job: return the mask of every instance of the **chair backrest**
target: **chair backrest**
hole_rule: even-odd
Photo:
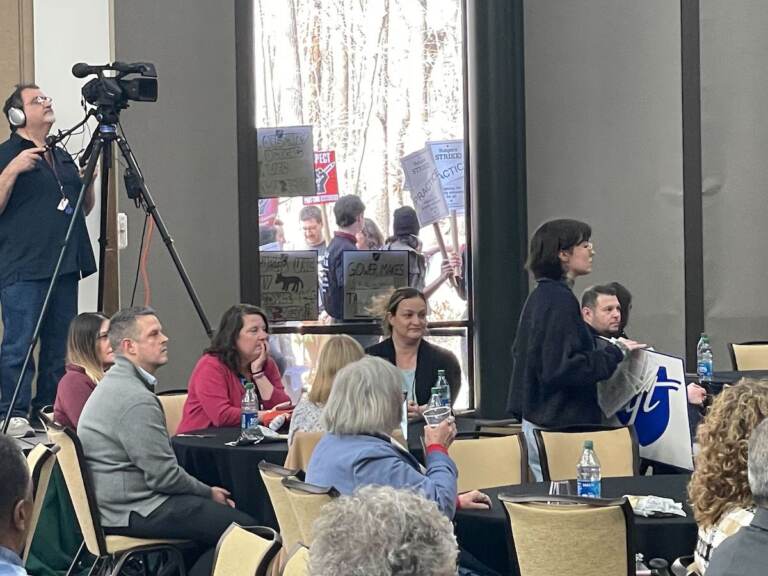
[[[522,423],[516,419],[478,419],[475,420],[475,431],[479,433],[490,433],[504,435],[510,435],[522,433]]]
[[[49,429],[50,425],[54,420],[54,410],[52,405],[47,405],[39,409],[38,414],[43,425],[46,431]]]
[[[281,576],[307,576],[309,573],[308,569],[309,555],[309,549],[303,545],[298,545],[290,555],[281,573]]]
[[[99,512],[81,444],[74,431],[66,427],[59,426],[55,424],[48,429],[49,440],[59,446],[57,457],[78,522],[87,549],[91,554],[101,557],[107,553],[104,534],[100,524]]]
[[[290,469],[262,460],[259,464],[259,470],[277,518],[284,549],[291,550],[300,541],[302,537],[297,518],[294,511],[285,488],[282,483],[283,478],[294,477],[298,471]]]
[[[458,468],[458,492],[471,490],[527,483],[527,452],[522,434],[510,435],[486,435],[471,433],[469,435],[459,434],[447,451]]]
[[[312,453],[315,447],[325,433],[326,432],[313,432],[297,431],[294,435],[285,462],[285,467],[291,469],[297,469],[306,472]]]
[[[762,341],[754,341],[756,342],[730,343],[727,344],[733,370],[738,371],[761,370],[768,370],[768,342]]]
[[[32,541],[37,527],[53,469],[56,462],[55,454],[58,450],[58,446],[49,447],[41,443],[35,446],[27,456],[27,462],[32,480],[33,490],[33,507],[29,530],[27,536],[23,559],[25,563],[27,559]]]
[[[618,500],[606,500],[570,497],[539,496],[514,498],[501,496],[514,537],[514,544],[521,575],[526,576],[551,576],[557,574],[566,574],[570,576],[592,576],[596,574],[616,576],[635,576],[635,561],[632,540],[632,509],[625,498]]]
[[[637,475],[639,470],[639,449],[636,434],[633,427],[574,427],[544,430],[533,430],[539,452],[543,478],[545,480],[567,480],[576,478],[576,468],[582,453],[584,440],[593,440],[594,449],[601,464],[601,473],[603,477],[616,477]]]
[[[165,416],[167,432],[170,437],[175,435],[182,418],[184,405],[187,399],[188,392],[175,392],[163,393],[157,395],[162,407]]]
[[[283,478],[282,483],[286,490],[298,523],[301,536],[301,542],[310,547],[314,537],[313,526],[314,521],[320,516],[321,509],[339,494],[334,488],[322,487],[306,483],[294,478]]]
[[[233,523],[227,529],[220,538],[215,551],[212,576],[265,576],[271,562],[281,547],[281,536],[271,528],[258,526],[246,527]]]

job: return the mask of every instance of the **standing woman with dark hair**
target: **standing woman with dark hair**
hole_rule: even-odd
[[[81,313],[70,324],[67,341],[66,370],[58,384],[54,408],[54,420],[75,430],[83,407],[98,383],[103,377],[105,372],[114,362],[114,354],[108,338],[108,333],[110,322],[107,317],[99,313]]]
[[[277,364],[269,355],[268,342],[269,331],[266,314],[261,308],[247,304],[238,304],[229,308],[222,316],[218,330],[211,343],[195,366],[189,380],[187,397],[178,433],[212,427],[225,427],[238,426],[240,422],[241,403],[246,383],[253,382],[261,410],[269,410],[291,401],[285,391]]]
[[[414,288],[404,287],[395,290],[388,301],[382,320],[382,328],[387,339],[366,349],[366,354],[383,358],[398,368],[403,378],[403,393],[407,395],[409,420],[419,418],[430,397],[431,388],[435,385],[439,370],[444,370],[451,392],[451,400],[455,402],[461,383],[461,366],[452,352],[427,342],[424,338],[427,332],[427,302],[424,294]]]
[[[627,352],[644,345],[621,338],[601,349],[595,349],[594,340],[581,315],[579,303],[571,289],[574,279],[591,272],[594,253],[589,225],[580,221],[563,219],[546,222],[537,229],[531,238],[527,268],[534,274],[537,284],[524,305],[512,350],[514,364],[507,409],[511,415],[521,417],[528,447],[529,465],[537,480],[542,480],[539,458],[533,434],[533,429],[578,425],[600,425],[604,420],[597,400],[597,382],[610,377]]]

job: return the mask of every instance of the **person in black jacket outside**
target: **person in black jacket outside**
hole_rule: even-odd
[[[539,457],[533,436],[533,429],[581,425],[600,425],[604,419],[598,404],[596,383],[610,377],[625,355],[642,344],[622,338],[602,349],[596,349],[592,335],[582,319],[579,303],[571,289],[574,278],[591,273],[593,253],[590,225],[576,220],[560,219],[543,223],[531,237],[527,267],[534,275],[537,285],[528,298],[521,314],[512,350],[514,363],[507,408],[508,413],[521,418],[528,447],[529,465],[537,481],[542,479]]]
[[[427,302],[423,293],[414,288],[404,287],[395,290],[388,301],[382,321],[382,328],[387,338],[381,342],[366,349],[366,354],[383,358],[398,368],[403,376],[403,391],[408,400],[408,415],[411,420],[419,418],[430,399],[431,388],[437,383],[438,370],[444,370],[450,388],[452,403],[455,402],[461,383],[461,369],[457,358],[449,351],[429,343],[424,338],[427,328]]]

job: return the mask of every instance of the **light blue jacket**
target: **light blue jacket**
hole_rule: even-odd
[[[450,518],[454,516],[457,494],[457,467],[447,454],[439,451],[432,451],[426,455],[426,473],[421,472],[418,461],[410,454],[392,444],[388,438],[370,435],[343,435],[325,434],[315,448],[308,466],[306,481],[319,486],[333,486],[342,494],[351,494],[358,488],[365,485],[384,485],[396,488],[411,488],[436,503],[441,511]]]

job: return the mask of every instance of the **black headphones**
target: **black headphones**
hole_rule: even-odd
[[[17,88],[12,94],[9,100],[10,106],[7,110],[7,118],[11,126],[15,129],[24,127],[26,123],[26,116],[23,109],[24,104],[20,93],[21,91]]]

